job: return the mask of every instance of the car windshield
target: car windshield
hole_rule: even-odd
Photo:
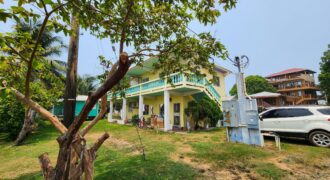
[[[318,109],[319,112],[325,115],[330,115],[330,108],[325,108],[321,109]]]

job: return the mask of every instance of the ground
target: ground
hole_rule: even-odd
[[[187,133],[169,133],[159,132],[152,130],[139,130],[146,153],[146,161],[142,160],[141,147],[135,127],[131,126],[113,124],[109,124],[106,120],[102,120],[92,131],[87,137],[89,143],[94,142],[104,131],[109,132],[111,136],[98,152],[95,164],[95,179],[330,179],[330,149],[324,148],[314,147],[305,142],[287,141],[282,142],[282,151],[280,152],[275,148],[274,141],[270,139],[266,141],[266,146],[262,148],[239,144],[226,142],[225,133],[225,129],[220,128],[210,131]],[[46,123],[30,136],[24,145],[15,148],[11,143],[4,140],[5,134],[1,134],[0,141],[0,179],[42,179],[39,162],[37,157],[44,152],[48,152],[54,165],[58,149],[56,138],[59,134],[52,127],[49,123]]]

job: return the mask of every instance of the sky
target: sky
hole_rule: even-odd
[[[258,75],[265,76],[290,68],[307,68],[319,73],[319,66],[320,58],[330,42],[330,0],[317,0],[313,1],[301,0],[238,0],[236,8],[222,14],[216,25],[204,27],[196,22],[192,23],[188,26],[196,32],[209,31],[219,39],[225,46],[229,52],[231,57],[245,55],[249,57],[250,63],[245,72],[246,75]],[[82,32],[80,38],[78,73],[81,75],[85,74],[96,75],[102,72],[102,69],[97,58],[100,54],[106,57],[115,57],[108,40],[100,40],[92,36],[87,32]],[[215,63],[228,69],[235,73],[237,71],[230,61],[226,60],[217,59]],[[235,81],[235,77],[233,74],[226,78],[226,90],[228,93]],[[9,27],[8,23],[6,24],[0,24],[0,32],[8,31]],[[60,58],[65,62],[67,59],[67,52],[64,52]],[[68,38],[63,36],[63,41],[68,43]]]

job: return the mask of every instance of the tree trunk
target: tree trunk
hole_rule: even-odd
[[[24,123],[22,128],[16,140],[15,141],[15,145],[17,146],[21,144],[25,139],[28,135],[33,129],[34,124],[33,119],[33,110],[29,107],[27,108],[26,108],[25,112]]]
[[[75,115],[76,98],[77,76],[78,53],[79,45],[79,27],[78,20],[76,16],[72,15],[71,22],[71,29],[73,32],[70,37],[70,40],[68,52],[68,67],[66,77],[66,83],[64,99],[64,119],[63,124],[67,127],[69,127],[72,123],[74,119]]]

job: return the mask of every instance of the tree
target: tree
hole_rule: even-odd
[[[77,73],[78,59],[79,37],[80,28],[79,25],[79,21],[76,14],[72,13],[71,22],[70,21],[71,26],[71,30],[72,32],[70,35],[69,51],[68,56],[68,66],[66,78],[66,84],[64,98],[64,117],[63,122],[66,127],[69,127],[72,123],[75,116],[76,99],[77,91]]]
[[[253,94],[265,91],[270,92],[276,92],[276,89],[270,84],[269,84],[267,80],[261,76],[257,75],[252,75],[245,78],[246,85],[246,88],[247,94]],[[237,88],[236,84],[231,88],[230,93],[230,95],[233,96],[237,95]]]
[[[185,110],[185,114],[189,117],[190,117],[193,122],[193,126],[192,128],[196,131],[199,127],[200,122],[209,123],[213,127],[215,127],[217,123],[222,117],[223,116],[221,111],[219,107],[216,102],[212,100],[209,97],[205,96],[200,100],[198,102],[194,100],[189,102],[187,107]]]
[[[44,33],[40,37],[40,46],[43,50],[38,52],[38,62],[34,62],[30,67],[35,66],[34,70],[29,71],[23,64],[27,62],[27,61],[20,59],[9,59],[11,58],[15,58],[14,48],[19,48],[16,46],[8,46],[10,49],[0,49],[3,53],[7,54],[8,63],[12,63],[11,66],[4,66],[2,70],[6,73],[8,71],[17,73],[12,81],[16,84],[21,83],[28,72],[30,72],[30,81],[27,85],[25,81],[25,88],[29,87],[28,94],[32,94],[31,96],[39,100],[39,102],[47,108],[51,107],[51,104],[57,100],[57,98],[61,96],[61,89],[63,85],[58,78],[64,78],[60,75],[62,71],[59,60],[54,60],[53,58],[60,55],[62,50],[65,46],[60,37],[56,36],[49,30],[45,29]],[[31,46],[34,42],[32,41],[38,37],[38,30],[43,25],[39,22],[28,19],[26,23],[24,19],[19,19],[14,28],[13,41],[22,42],[23,38],[29,39],[25,42],[25,46]],[[35,125],[33,117],[33,111],[26,106],[25,111],[24,121],[17,121],[24,124],[17,136],[15,143],[17,145],[21,144],[28,134],[34,129]],[[19,51],[21,55],[29,53],[30,49],[28,48],[23,48]],[[26,35],[26,37],[22,37],[22,35]],[[22,64],[19,64],[18,64],[21,60]],[[14,133],[18,131],[10,131]],[[8,75],[2,75],[8,77]],[[15,66],[14,63],[17,63]]]
[[[323,57],[321,57],[320,68],[320,73],[318,79],[319,77],[320,87],[321,89],[324,93],[326,97],[328,105],[330,105],[330,45],[328,45],[328,50],[325,52],[324,53]]]
[[[84,95],[88,95],[88,93],[95,90],[96,88],[96,84],[95,84],[97,79],[96,77],[88,75],[83,75],[82,77],[78,76],[77,87],[77,94]]]
[[[103,134],[92,147],[85,146],[84,136],[99,120],[105,112],[103,104],[99,115],[82,129],[80,129],[87,117],[90,111],[101,97],[102,104],[106,103],[106,93],[118,84],[123,78],[132,64],[141,64],[144,58],[152,56],[158,59],[155,68],[162,71],[161,76],[165,77],[174,72],[190,72],[199,76],[206,76],[200,71],[203,67],[213,73],[214,62],[209,59],[221,58],[225,59],[228,55],[224,46],[207,32],[197,33],[191,31],[188,27],[192,20],[208,26],[216,23],[217,18],[221,15],[220,10],[228,10],[235,6],[236,0],[213,1],[203,0],[182,1],[154,1],[150,0],[140,1],[127,0],[119,1],[82,1],[74,0],[65,2],[57,1],[47,1],[39,0],[36,4],[43,9],[45,16],[43,23],[45,27],[52,13],[56,12],[61,21],[51,23],[54,29],[72,33],[59,23],[69,23],[71,13],[76,12],[74,16],[79,14],[79,25],[83,28],[88,28],[95,35],[100,38],[109,38],[113,44],[117,44],[119,57],[113,61],[109,67],[108,74],[104,82],[94,92],[90,93],[86,102],[81,112],[71,125],[67,128],[55,117],[45,109],[30,99],[29,93],[24,95],[10,86],[6,86],[18,99],[48,119],[62,135],[57,139],[60,147],[56,167],[52,166],[46,153],[39,157],[42,167],[45,179],[79,179],[84,175],[86,179],[93,179],[93,164],[95,160],[97,151],[104,141],[109,137],[108,133]],[[0,18],[1,20],[15,16],[16,12],[11,11]],[[129,45],[134,51],[129,54],[124,49]],[[30,58],[34,59],[35,51],[32,51]],[[40,39],[35,40],[37,48]],[[39,34],[43,32],[44,28],[40,28]],[[27,3],[27,1],[19,1],[19,3]],[[18,5],[22,11],[22,6]]]

